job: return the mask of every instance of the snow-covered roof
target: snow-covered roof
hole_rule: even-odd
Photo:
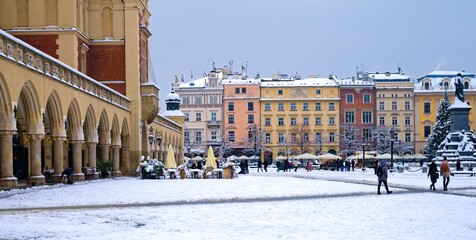
[[[183,83],[182,82],[179,86],[180,89],[189,88],[203,88],[207,85],[206,84],[208,78],[207,77],[203,77],[189,82]]]
[[[354,79],[339,79],[338,82],[339,85],[342,86],[373,86],[374,84],[373,82],[360,80]]]
[[[266,87],[289,87],[310,86],[338,86],[337,82],[333,79],[325,78],[309,78],[298,80],[291,80],[293,79],[285,80],[278,80],[266,79],[267,78],[261,80],[261,86]]]
[[[246,85],[253,84],[259,84],[260,82],[260,80],[258,79],[244,79],[246,80],[238,79],[226,79],[221,81],[223,85],[228,84],[248,84]]]
[[[180,96],[178,94],[174,93],[169,93],[166,97],[166,101],[169,100],[180,100]]]
[[[414,84],[415,92],[441,92],[445,90],[443,80],[451,80],[448,84],[448,90],[449,92],[453,91],[454,87],[453,83],[458,73],[461,73],[462,80],[469,79],[469,85],[471,86],[469,90],[476,89],[476,74],[472,73],[468,73],[457,71],[434,71],[424,76],[419,78]],[[430,85],[430,89],[426,90],[424,88],[424,80],[429,81]]]
[[[168,110],[164,111],[164,112],[159,115],[161,115],[165,117],[177,117],[175,116],[181,117],[185,117],[184,113],[179,110]]]
[[[410,76],[408,76],[402,73],[391,73],[387,72],[385,73],[381,73],[375,72],[377,73],[370,73],[367,75],[375,81],[392,81],[390,80],[396,81],[400,81],[405,80],[410,81]]]

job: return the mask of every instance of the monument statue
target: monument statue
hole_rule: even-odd
[[[464,103],[465,102],[464,95],[464,86],[461,80],[461,73],[458,73],[454,85],[455,83],[455,97],[460,100],[460,101]]]

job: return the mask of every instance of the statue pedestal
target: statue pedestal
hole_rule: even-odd
[[[470,128],[468,118],[469,120],[469,113],[472,107],[467,104],[457,100],[455,100],[455,101],[448,109],[450,115],[450,119],[452,120],[450,132],[454,132],[458,131],[459,132],[462,130],[469,131]]]

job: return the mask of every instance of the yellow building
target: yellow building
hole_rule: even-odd
[[[177,122],[159,114],[159,88],[149,80],[149,47],[148,38],[152,35],[148,29],[150,14],[148,10],[148,0],[60,0],[29,1],[25,0],[1,0],[0,5],[0,50],[0,168],[0,189],[14,188],[22,180],[31,185],[43,185],[47,181],[58,182],[63,168],[69,167],[74,169],[74,180],[82,180],[92,172],[91,178],[98,178],[96,162],[112,161],[112,176],[133,175],[142,155],[164,159],[170,144],[179,163],[183,160],[183,134],[180,118],[173,117]],[[51,174],[51,179],[44,178]]]
[[[470,106],[476,106],[476,74],[454,71],[435,71],[417,79],[414,86],[415,110],[415,115],[417,120],[415,128],[415,149],[417,153],[423,153],[427,138],[432,132],[432,128],[435,124],[438,107],[446,92],[450,101],[450,104],[454,102],[454,94],[455,90],[454,81],[458,73],[462,74],[461,78],[464,85],[465,100],[469,103]],[[470,129],[475,129],[476,125],[475,121],[476,117],[476,111],[472,109],[469,117]]]
[[[376,98],[375,105],[376,103],[377,123],[377,128],[382,129],[388,133],[393,129],[394,133],[393,139],[397,142],[394,144],[402,147],[393,149],[397,151],[402,151],[398,154],[414,154],[414,128],[415,124],[413,104],[413,84],[410,78],[400,71],[396,73],[364,73],[364,79],[368,78],[369,81],[373,81],[375,84],[376,93],[375,94]]]
[[[339,152],[339,92],[337,81],[332,75],[330,78],[318,78],[312,76],[306,79],[294,78],[290,79],[285,75],[276,75],[269,79],[261,79],[261,125],[265,135],[265,146],[270,150],[264,152],[264,159],[269,161],[280,155],[285,156],[298,155],[302,153],[308,153],[329,152],[335,154]]]

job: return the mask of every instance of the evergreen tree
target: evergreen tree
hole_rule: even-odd
[[[448,99],[446,92],[445,97],[441,100],[436,117],[435,123],[432,129],[432,131],[427,140],[427,144],[424,149],[425,153],[432,156],[436,156],[436,153],[441,142],[443,142],[446,137],[450,131],[451,121],[448,109],[450,107],[450,103]]]

